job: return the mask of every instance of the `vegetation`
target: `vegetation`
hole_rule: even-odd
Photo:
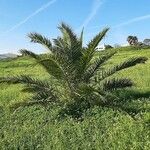
[[[53,149],[92,149],[108,149],[112,150],[117,149],[121,150],[130,149],[138,150],[136,149],[149,150],[150,148],[150,100],[149,94],[150,88],[150,61],[148,60],[145,65],[138,65],[114,74],[113,77],[123,78],[128,77],[135,81],[135,85],[129,89],[119,90],[115,93],[120,97],[120,103],[124,109],[133,110],[137,113],[134,117],[134,119],[125,113],[126,112],[116,110],[116,109],[96,107],[90,109],[84,113],[82,122],[77,121],[69,117],[62,119],[56,119],[60,108],[49,106],[46,111],[43,107],[35,105],[30,107],[21,107],[14,112],[9,112],[8,108],[18,102],[30,98],[31,94],[22,92],[24,87],[20,84],[12,85],[11,86],[5,83],[0,85],[0,118],[1,116],[0,125],[0,149],[38,149],[42,149],[46,150]],[[45,79],[49,78],[49,74],[45,72],[45,70],[32,59],[27,56],[11,60],[6,60],[0,61],[0,76],[18,76],[22,74],[39,79]],[[116,49],[117,53],[103,66],[106,68],[113,66],[131,57],[141,56],[150,58],[150,50],[148,49],[137,51],[131,47],[122,48]],[[143,98],[139,97],[143,96]]]
[[[109,69],[102,68],[105,62],[111,58],[116,52],[106,52],[102,55],[100,54],[95,57],[96,49],[99,43],[107,33],[108,28],[105,29],[97,35],[88,43],[87,47],[83,47],[83,31],[79,38],[75,34],[70,27],[62,23],[59,28],[63,36],[53,40],[53,45],[50,40],[41,35],[37,33],[33,33],[29,34],[31,41],[35,43],[41,44],[47,48],[51,52],[43,56],[39,56],[32,52],[27,50],[21,50],[22,55],[27,55],[34,59],[38,63],[45,69],[51,78],[52,79],[41,80],[25,75],[14,77],[3,77],[0,79],[0,83],[11,83],[16,84],[20,83],[25,85],[24,90],[26,92],[30,92],[34,94],[28,102],[23,102],[15,105],[16,107],[20,106],[31,106],[36,104],[40,104],[44,106],[50,104],[54,105],[55,104],[62,108],[65,114],[69,114],[76,118],[80,118],[84,111],[96,105],[103,107],[117,108],[122,109],[122,107],[117,103],[117,98],[110,93],[113,91],[121,88],[125,88],[133,86],[133,82],[127,78],[109,78],[114,74],[119,71],[137,65],[135,64],[144,63],[148,59],[145,57],[139,57],[131,58]],[[59,113],[62,114],[62,112]]]
[[[128,36],[127,40],[130,46],[132,46],[132,49],[138,50],[145,49],[150,49],[149,42],[150,40],[148,39],[146,39],[142,42],[138,42],[138,38],[135,36]]]
[[[130,36],[132,35],[128,36],[127,40],[130,46],[131,45],[132,46],[133,45],[134,46],[138,44],[138,38],[135,36]]]
[[[150,39],[144,39],[143,43],[146,45],[150,46]]]
[[[105,50],[110,49],[114,48],[110,45],[105,45]]]
[[[109,30],[105,29],[101,32],[85,47],[83,45],[83,31],[79,38],[74,34],[70,28],[63,23],[59,28],[63,35],[54,40],[53,44],[46,38],[36,33],[28,34],[32,42],[43,44],[50,52],[48,54],[38,55],[26,50],[21,50],[23,56],[13,59],[0,61],[0,75],[1,79],[0,94],[0,149],[43,149],[47,150],[52,149],[113,149],[118,149],[122,150],[127,149],[136,149],[149,150],[150,148],[150,89],[150,61],[146,59],[150,57],[150,49],[144,49],[136,52],[133,47],[128,47],[108,50],[100,52],[95,51],[97,45]],[[13,111],[8,108],[15,108]],[[64,118],[61,114],[66,115]],[[13,82],[13,85],[8,85]],[[79,119],[71,118],[74,117]]]

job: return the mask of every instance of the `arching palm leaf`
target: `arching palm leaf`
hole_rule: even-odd
[[[31,42],[40,44],[44,46],[49,50],[53,49],[52,48],[52,44],[50,40],[43,36],[37,33],[31,33],[27,36],[31,39]]]
[[[104,91],[110,91],[115,90],[120,88],[124,88],[133,86],[133,82],[129,79],[123,78],[119,79],[113,78],[114,79],[109,79],[105,81],[104,82],[102,85]]]
[[[128,60],[118,65],[117,65],[110,69],[106,71],[103,71],[102,73],[102,77],[101,75],[100,80],[102,80],[112,75],[117,72],[127,68],[132,67],[136,65],[141,63],[145,63],[148,59],[145,57],[139,57],[135,58],[131,58]]]
[[[94,76],[94,75],[103,64],[104,63],[112,57],[116,52],[114,52],[116,51],[112,52],[100,57],[101,58],[97,58],[94,62],[90,64],[85,73],[83,79],[88,82],[90,78]]]

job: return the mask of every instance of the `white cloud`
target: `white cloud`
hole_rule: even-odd
[[[95,0],[90,14],[88,16],[83,22],[81,26],[76,30],[78,31],[82,29],[82,28],[87,26],[91,20],[95,17],[100,7],[103,3],[103,1],[101,0]]]
[[[136,22],[141,22],[139,21],[150,19],[150,14],[147,15],[136,17],[127,21],[121,23],[111,27],[113,29],[114,28],[118,28],[124,26],[129,25]],[[98,26],[93,26],[95,27],[91,27],[88,29],[97,29],[100,27]]]
[[[132,19],[125,22],[123,22],[113,27],[114,28],[116,28],[124,26],[131,24],[135,22],[138,22],[143,20],[150,19],[150,14],[147,15],[138,17]]]
[[[33,18],[33,17],[41,12],[47,8],[51,5],[55,3],[57,0],[52,0],[42,6],[34,12],[27,17],[23,20],[9,29],[10,30],[5,31],[4,35],[5,34],[6,34],[18,28],[22,25],[24,24],[29,20]]]

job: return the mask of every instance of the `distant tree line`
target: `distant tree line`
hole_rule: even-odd
[[[127,40],[130,46],[143,46],[141,47],[146,46],[148,46],[149,48],[150,44],[150,39],[144,39],[144,41],[143,42],[139,42],[137,36],[131,36],[131,35],[127,37]]]
[[[137,36],[135,36],[129,35],[127,38],[127,42],[128,42],[131,47],[132,45],[132,48],[135,47],[135,49],[145,49],[150,48],[150,39],[148,39],[148,38],[143,40],[143,42],[141,42],[139,41]],[[123,47],[121,45],[117,44],[116,44],[113,46],[108,44],[104,44],[104,49],[106,50],[116,48]]]

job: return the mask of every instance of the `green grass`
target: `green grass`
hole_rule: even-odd
[[[84,115],[84,121],[76,121],[69,117],[62,119],[58,118],[57,115],[59,111],[59,108],[49,108],[46,110],[40,106],[27,107],[18,109],[14,112],[10,111],[9,107],[15,103],[27,99],[31,95],[21,92],[22,88],[22,85],[14,85],[0,84],[0,89],[0,149],[13,150],[17,149],[22,150],[44,149],[48,150],[52,149],[56,150],[69,149],[67,150],[85,149],[116,150],[132,149],[133,150],[150,150],[150,86],[150,60],[145,64],[141,64],[123,71],[122,71],[114,76],[122,76],[131,78],[135,82],[135,86],[131,89],[127,89],[122,91],[118,91],[116,94],[122,98],[122,103],[123,107],[134,110],[138,112],[133,118],[124,112],[105,108],[96,107],[87,111]],[[11,60],[0,61],[0,76],[8,76],[26,74],[46,79],[47,75],[41,67],[35,64],[35,62],[27,57],[19,57],[19,58]],[[127,48],[123,48],[117,51],[119,52],[106,64],[106,67],[119,63],[131,57],[140,56],[145,56],[150,58],[150,49],[140,50],[134,50]],[[143,96],[143,99],[138,97]]]

